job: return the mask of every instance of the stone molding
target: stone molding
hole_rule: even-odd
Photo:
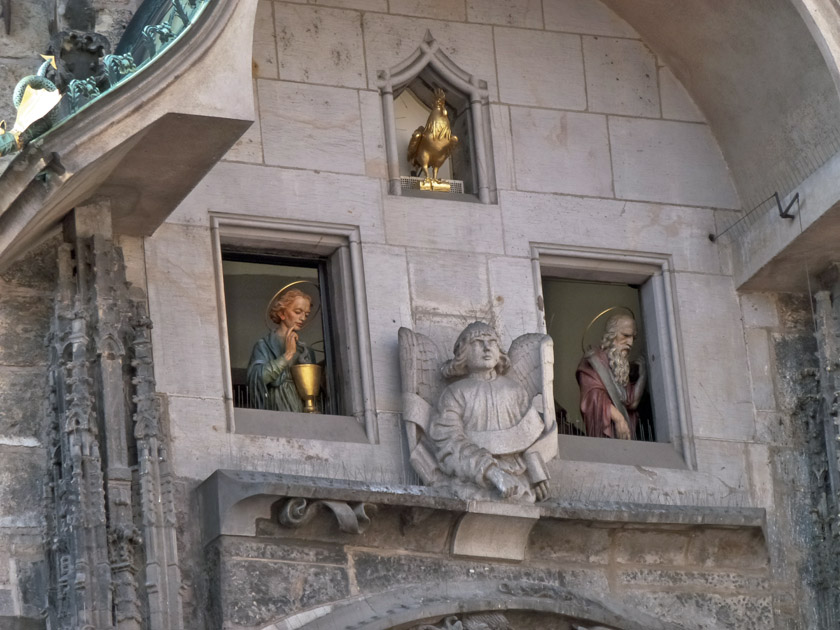
[[[473,501],[454,498],[444,490],[422,486],[400,486],[259,472],[218,470],[200,484],[197,491],[202,512],[202,539],[206,544],[223,535],[255,536],[257,519],[271,519],[273,505],[282,499],[301,498],[310,500],[421,508],[467,514],[477,514],[528,520],[544,518],[595,521],[609,523],[635,524],[724,526],[765,529],[766,515],[764,508],[683,506],[589,501],[567,501],[549,500],[540,504],[524,503]]]
[[[262,628],[262,630],[304,630],[308,628],[322,630],[385,630],[402,627],[415,621],[452,615],[493,611],[522,610],[551,613],[584,622],[585,627],[591,627],[591,623],[624,630],[678,630],[689,626],[676,626],[664,623],[647,614],[625,605],[606,601],[555,585],[528,581],[491,579],[478,582],[449,582],[406,586],[371,595],[352,598],[288,616]]]
[[[377,82],[381,94],[390,194],[399,196],[402,192],[400,178],[394,111],[394,92],[399,92],[428,68],[450,85],[462,97],[469,101],[471,117],[470,131],[478,200],[483,204],[497,203],[497,196],[490,124],[489,99],[487,82],[476,77],[461,68],[445,54],[431,32],[427,31],[423,40],[416,50],[404,60],[389,69],[378,71]]]

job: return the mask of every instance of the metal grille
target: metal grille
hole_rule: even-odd
[[[420,190],[420,183],[426,180],[422,177],[400,176],[401,188],[403,190]],[[460,194],[464,194],[464,184],[462,180],[440,180],[451,184],[451,193]]]
[[[570,418],[565,409],[555,404],[558,432],[561,435],[569,435],[585,437],[586,433],[584,423],[579,417]],[[640,415],[635,434],[632,439],[637,441],[656,442],[656,434],[655,425],[650,413],[649,405],[645,404],[649,401],[643,400],[643,405],[640,405]]]

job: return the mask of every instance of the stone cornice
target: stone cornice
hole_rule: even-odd
[[[206,544],[221,535],[255,535],[255,523],[258,518],[271,518],[271,507],[283,498],[306,499],[311,503],[328,501],[343,502],[351,506],[363,506],[356,510],[364,515],[369,506],[397,506],[428,509],[514,520],[559,519],[633,525],[734,527],[764,529],[767,514],[763,508],[644,504],[627,502],[575,501],[550,500],[536,505],[507,502],[484,502],[458,499],[439,489],[421,486],[402,486],[246,471],[217,470],[198,487],[202,512],[203,538]]]

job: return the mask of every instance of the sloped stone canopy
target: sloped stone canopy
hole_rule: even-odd
[[[219,0],[211,4],[189,31],[149,66],[111,92],[45,134],[15,157],[0,177],[0,268],[4,268],[57,226],[75,205],[107,197],[112,204],[114,232],[135,235],[150,235],[253,122],[253,92],[251,82],[251,46],[256,0]]]

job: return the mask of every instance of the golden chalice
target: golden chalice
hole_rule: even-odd
[[[297,391],[304,403],[304,411],[307,413],[320,413],[314,401],[319,396],[321,382],[322,366],[315,364],[295,364],[291,369]]]

